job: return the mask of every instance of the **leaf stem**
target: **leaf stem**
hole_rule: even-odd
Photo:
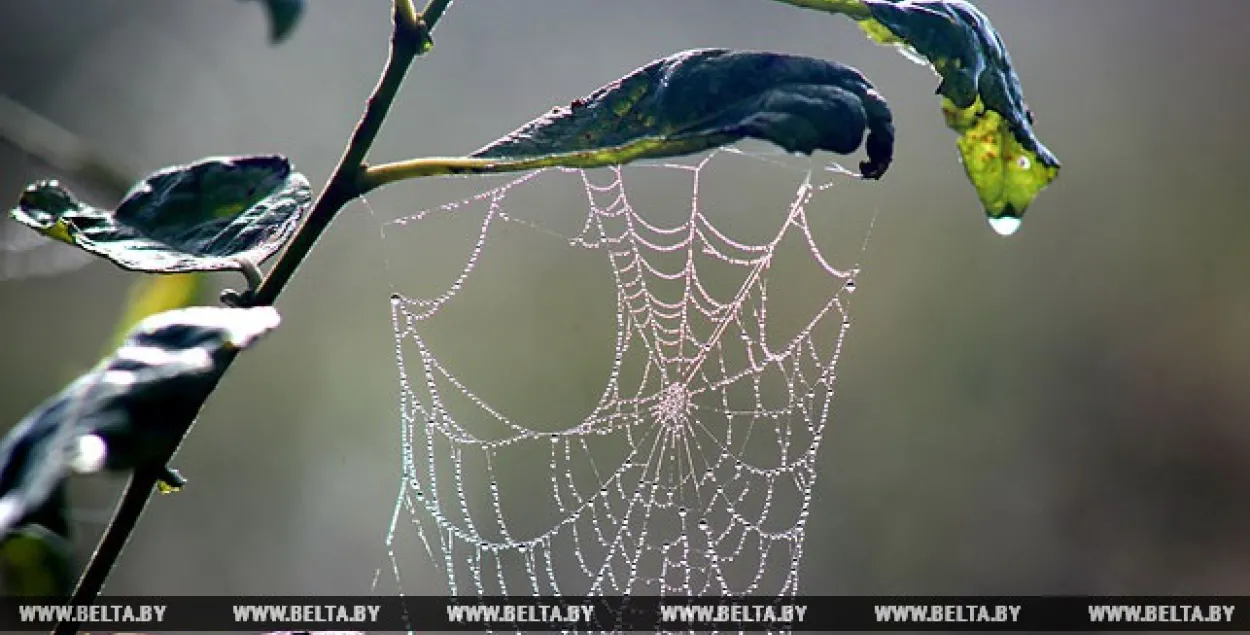
[[[252,306],[272,305],[325,230],[343,206],[361,194],[358,184],[358,174],[364,170],[364,159],[375,140],[413,60],[431,48],[430,33],[452,0],[429,0],[423,12],[418,15],[412,0],[393,0],[393,26],[389,55],[379,82],[366,102],[365,111],[356,126],[340,160],[305,221],[248,303]],[[144,469],[134,473],[107,529],[78,583],[70,603],[88,605],[94,603],[135,527],[157,482],[165,472],[161,469]],[[73,621],[64,621],[53,631],[54,635],[73,635],[81,625]],[[238,355],[232,352],[222,361],[218,381]],[[195,419],[193,415],[188,421],[169,423],[183,426],[183,436]],[[160,466],[169,461],[178,446],[174,444]],[[198,397],[201,406],[211,393],[210,389]]]
[[[406,160],[368,167],[359,174],[358,186],[362,194],[384,185],[404,180],[434,176],[477,174],[493,174],[522,171],[558,166],[585,169],[625,164],[640,159],[680,155],[710,148],[734,139],[712,135],[705,138],[693,137],[686,138],[646,137],[620,145],[546,155],[518,158],[494,157],[431,157]]]

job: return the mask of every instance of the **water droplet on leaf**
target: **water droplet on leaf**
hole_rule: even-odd
[[[78,438],[69,463],[72,470],[81,474],[90,474],[98,472],[104,468],[108,453],[106,442],[100,436],[93,434],[87,434]]]
[[[1018,231],[1022,223],[1020,218],[1012,216],[1005,216],[996,218],[992,217],[988,219],[989,224],[994,231],[1001,236],[1008,236],[1012,235]]]

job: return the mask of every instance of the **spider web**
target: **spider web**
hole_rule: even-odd
[[[5,221],[0,229],[0,282],[40,277],[51,277],[65,274],[78,270],[95,261],[95,256],[45,237],[6,219],[0,219]]]
[[[445,280],[421,292],[397,285],[392,261],[392,315],[399,374],[403,477],[387,539],[394,579],[404,589],[397,540],[415,533],[420,549],[443,574],[452,595],[796,595],[820,447],[829,420],[839,353],[850,323],[845,303],[860,267],[832,265],[823,226],[808,220],[813,208],[826,220],[838,211],[827,191],[850,172],[807,159],[728,148],[682,163],[647,164],[588,172],[555,168],[532,172],[470,197],[382,223],[383,240],[411,252],[413,239],[454,221],[471,236],[459,248],[439,244],[456,264],[441,272]],[[557,327],[582,346],[533,346],[523,350],[555,356],[555,365],[586,365],[572,387],[545,381],[540,365],[519,354],[517,367],[492,355],[496,343],[525,337],[523,327],[499,336],[481,320],[494,313],[502,325],[524,317],[489,302],[492,297],[525,297],[532,290],[489,280],[480,270],[509,235],[528,241],[511,250],[532,261],[551,251],[582,254],[587,282],[563,304],[539,290],[529,304],[566,317]],[[713,205],[706,194],[709,165],[739,162],[727,180],[749,190],[760,171],[781,177],[789,197],[759,211],[732,192]],[[553,220],[549,200],[527,205],[525,196],[552,188],[559,180],[582,199],[577,219]],[[838,236],[858,256],[865,248],[870,227]],[[685,202],[649,181],[657,173],[684,191]],[[540,280],[580,265],[554,260]],[[581,307],[582,297],[605,300],[609,309],[599,312]],[[468,306],[441,328],[435,324],[459,302]],[[476,285],[487,286],[479,303],[466,297]],[[484,367],[503,379],[474,382]],[[457,333],[464,343],[439,345],[447,333]],[[506,407],[507,395],[529,395]],[[591,397],[569,404],[571,392]]]

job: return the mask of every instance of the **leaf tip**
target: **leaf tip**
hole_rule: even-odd
[[[270,42],[275,45],[281,43],[288,38],[301,18],[304,8],[304,0],[262,0],[269,18],[270,30]]]
[[[244,308],[210,307],[201,306],[163,312],[146,318],[135,327],[131,338],[138,340],[160,339],[173,329],[182,329],[188,326],[219,331],[224,345],[237,349],[247,348],[260,337],[277,328],[280,323],[280,317],[275,307],[267,306]]]
[[[276,309],[271,306],[261,306],[243,309],[248,312],[246,318],[231,326],[228,331],[227,342],[232,346],[239,349],[248,347],[260,337],[279,327],[281,321],[280,316]]]
[[[179,492],[187,485],[187,480],[176,470],[166,467],[156,484],[158,492],[165,495]]]
[[[35,230],[45,234],[55,228],[62,214],[80,207],[81,203],[58,180],[48,179],[34,182],[25,187],[18,201],[17,207],[10,210],[10,216],[15,220]]]

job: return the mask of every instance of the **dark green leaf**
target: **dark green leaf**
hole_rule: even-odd
[[[91,473],[101,470],[163,469],[161,462],[182,438],[185,428],[217,381],[229,353],[249,346],[260,336],[278,326],[279,316],[272,307],[245,308],[196,307],[157,314],[139,323],[115,353],[31,413],[0,441],[0,534],[35,518],[61,487],[67,472]]]
[[[707,49],[680,53],[651,63],[565,107],[559,107],[471,155],[475,158],[584,167],[618,164],[640,159],[679,156],[726,145],[748,137],[769,141],[790,152],[809,154],[819,149],[848,155],[858,149],[867,130],[867,160],[860,165],[865,177],[876,178],[884,174],[892,159],[894,134],[891,113],[885,101],[861,73],[849,67],[819,59],[774,53]]]
[[[304,8],[304,0],[260,0],[265,5],[269,18],[271,30],[271,41],[276,44],[281,42],[291,33],[302,15]]]
[[[11,216],[39,232],[108,259],[125,269],[148,272],[175,273],[245,269],[245,263],[259,264],[274,254],[291,237],[312,198],[308,180],[294,171],[286,159],[278,156],[209,158],[190,165],[170,167],[149,176],[130,191],[114,212],[87,206],[55,181],[40,181],[27,188]]]
[[[966,0],[862,0],[873,18],[860,21],[867,33],[882,42],[904,44],[929,61],[942,78],[938,89],[948,125],[961,135],[958,146],[966,170],[990,218],[1019,218],[1042,190],[1056,178],[1061,162],[1040,142],[1033,129],[1033,116],[1024,101],[1021,84],[1000,36],[985,15]]]

